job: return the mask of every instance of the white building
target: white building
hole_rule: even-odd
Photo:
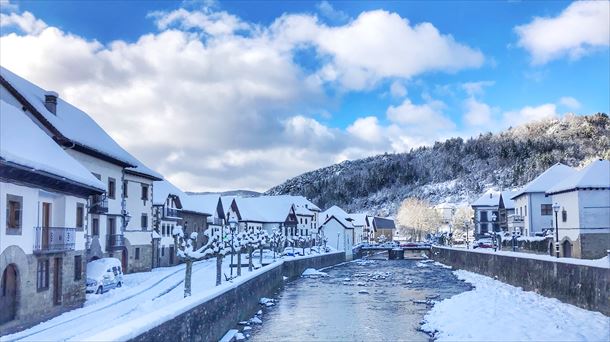
[[[547,195],[552,196],[552,203],[558,205],[557,222],[562,256],[575,257],[589,259],[599,258],[607,255],[607,251],[610,247],[610,160],[596,160],[580,171],[558,183],[546,191]]]
[[[449,203],[441,203],[433,207],[435,211],[440,215],[442,222],[441,226],[439,228],[439,232],[443,233],[447,233],[451,232],[450,225],[453,219],[453,216],[456,210],[456,205]]]
[[[558,163],[548,169],[523,187],[511,197],[515,203],[515,212],[513,217],[508,217],[509,223],[513,223],[515,227],[522,227],[522,234],[528,236],[533,236],[537,234],[541,234],[547,230],[553,230],[553,217],[552,198],[544,193],[559,182],[577,173],[575,169],[565,165]]]
[[[327,245],[339,251],[345,251],[347,256],[351,256],[353,247],[356,239],[356,231],[353,223],[354,219],[346,212],[341,208],[335,205],[320,214],[320,221],[323,222],[320,229],[322,235],[327,238]]]
[[[85,299],[86,231],[87,227],[86,210],[90,196],[102,194],[105,190],[105,185],[94,177],[86,168],[69,155],[18,108],[8,104],[1,99],[0,104],[0,209],[0,270],[1,274],[0,313],[0,331],[7,333],[49,318],[84,303]]]
[[[47,91],[16,75],[4,68],[0,67],[0,97],[7,102],[23,110],[24,115],[28,117],[81,164],[85,166],[91,173],[106,185],[106,192],[92,200],[88,207],[88,212],[87,253],[88,260],[109,256],[120,258],[125,272],[129,271],[128,263],[135,262],[135,268],[142,268],[141,260],[135,260],[136,249],[130,251],[126,245],[125,232],[132,216],[145,213],[149,209],[147,205],[135,205],[133,212],[128,206],[128,201],[123,201],[123,187],[125,183],[142,181],[148,184],[151,180],[160,179],[160,175],[146,167],[121,147],[90,117],[86,113],[66,102],[54,92]],[[133,246],[145,242],[138,237],[148,234],[138,234],[134,237]],[[131,223],[137,225],[137,218]]]
[[[297,217],[294,204],[285,196],[259,196],[261,197],[235,198],[236,203],[239,210],[239,216],[240,230],[261,228],[271,235],[275,229],[282,232],[287,239],[294,239],[300,236],[300,232],[297,228]]]
[[[500,230],[499,221],[499,213],[498,213],[500,193],[493,191],[488,191],[470,205],[474,211],[475,223],[475,234],[478,236],[489,233],[493,231],[497,232]]]
[[[171,266],[177,264],[179,261],[176,255],[174,240],[172,233],[175,226],[180,225],[182,220],[178,212],[183,208],[181,198],[187,195],[167,180],[154,182],[153,203],[153,225],[156,232],[153,236],[153,267]]]

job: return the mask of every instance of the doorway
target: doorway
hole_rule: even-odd
[[[0,311],[0,324],[6,323],[15,319],[17,310],[17,293],[18,287],[17,270],[15,264],[9,264],[2,273],[0,299],[0,307],[3,307]]]
[[[49,245],[49,228],[51,225],[51,203],[47,202],[43,202],[42,205],[42,247],[44,250],[48,249]]]
[[[54,258],[53,279],[53,301],[54,305],[60,305],[62,301],[62,258],[58,257]]]
[[[567,240],[563,242],[563,257],[572,257],[572,244]]]

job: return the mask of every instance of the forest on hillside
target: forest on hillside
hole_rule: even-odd
[[[352,161],[347,161],[302,174],[268,190],[265,194],[296,194],[305,196],[323,208],[336,204],[351,212],[365,212],[384,216],[394,215],[403,198],[414,197],[427,200],[434,204],[444,202],[458,203],[472,200],[489,188],[508,189],[523,185],[557,162],[576,167],[582,166],[589,161],[596,158],[610,159],[610,119],[606,113],[585,116],[567,115],[560,119],[547,119],[512,128],[496,134],[488,133],[465,140],[459,137],[436,143],[432,146],[421,147],[406,153],[385,154]]]

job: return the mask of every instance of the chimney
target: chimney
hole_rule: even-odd
[[[45,92],[45,102],[44,104],[47,109],[48,110],[55,115],[56,115],[56,111],[58,94],[56,92],[52,91],[49,91]]]

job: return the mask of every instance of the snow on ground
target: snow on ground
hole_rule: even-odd
[[[192,296],[184,299],[184,265],[154,269],[150,272],[135,273],[124,276],[124,285],[101,295],[92,294],[88,295],[84,307],[67,312],[23,331],[2,337],[2,341],[20,340],[25,341],[44,341],[127,340],[208,300],[235,287],[261,273],[281,265],[282,259],[262,268],[258,263],[258,258],[253,258],[253,263],[259,268],[250,273],[247,266],[242,268],[242,275],[231,282],[225,282],[224,275],[221,286],[215,286],[216,272],[216,260],[214,258],[194,263],[192,273]],[[223,274],[230,275],[229,263],[230,257],[223,259],[222,270]],[[302,257],[285,257],[285,259],[307,258]],[[242,254],[242,264],[248,260]],[[264,262],[271,261],[264,255]]]
[[[309,277],[313,278],[322,277],[327,277],[328,275],[327,273],[319,271],[313,268],[307,268],[302,274],[303,277]]]
[[[563,303],[556,299],[547,298],[532,292],[525,292],[520,288],[509,285],[485,276],[462,270],[454,271],[457,277],[471,283],[475,288],[471,291],[462,293],[437,303],[424,318],[423,330],[434,334],[438,341],[459,341],[463,340],[486,341],[610,341],[610,318],[600,313],[582,309],[572,305]]]
[[[605,268],[610,268],[610,260],[608,256],[598,259],[594,259],[592,260],[588,259],[566,258],[557,258],[554,256],[543,254],[536,254],[520,252],[504,251],[494,251],[490,248],[469,249],[469,252],[480,253],[495,254],[514,257],[525,258],[548,261],[567,263],[571,264],[582,265]],[[461,248],[442,246],[434,246],[437,248],[452,249],[464,251],[464,248]]]

